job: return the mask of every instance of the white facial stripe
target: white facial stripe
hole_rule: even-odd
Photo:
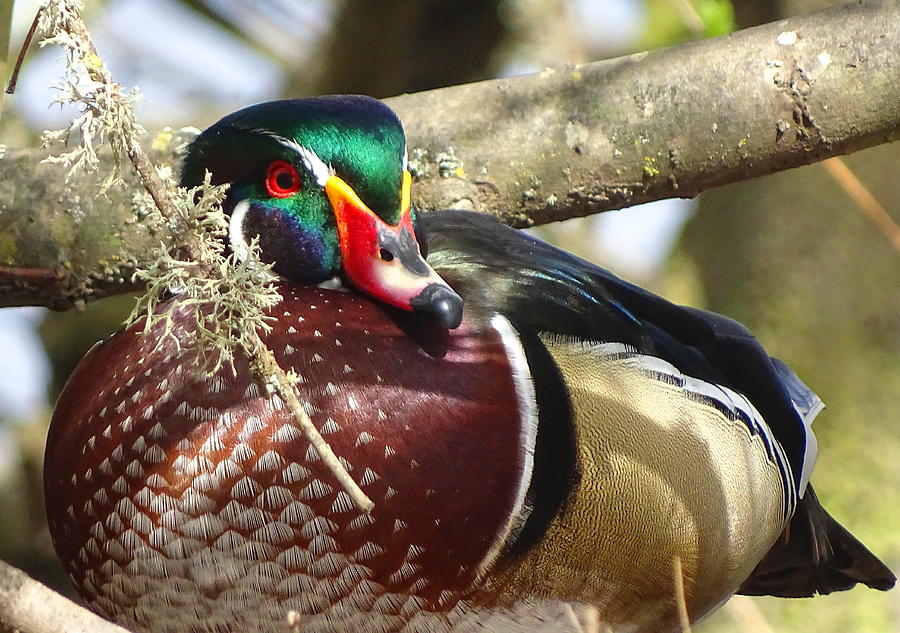
[[[407,146],[405,142],[404,145],[402,163],[402,169],[403,171],[407,171],[408,167],[408,155]]]
[[[332,168],[324,163],[312,150],[301,145],[294,140],[261,130],[261,132],[272,138],[285,147],[289,148],[298,155],[301,161],[308,171],[313,174],[319,186],[324,187],[328,179],[334,172]]]
[[[243,223],[246,213],[250,207],[250,200],[241,200],[235,206],[230,218],[229,225],[229,239],[232,249],[241,261],[245,261],[249,253],[249,247],[243,231]]]

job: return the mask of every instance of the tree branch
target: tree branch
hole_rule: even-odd
[[[668,197],[693,197],[705,189],[778,171],[894,140],[900,135],[900,31],[900,2],[862,2],[749,29],[727,36],[597,63],[395,97],[385,101],[399,113],[408,132],[411,164],[418,178],[412,192],[419,209],[470,208],[495,214],[511,225],[524,226],[585,215]],[[59,308],[127,289],[133,265],[143,263],[151,246],[166,238],[135,222],[127,195],[110,192],[108,200],[94,198],[91,180],[75,190],[64,182],[63,171],[51,165],[35,166],[41,153],[27,149],[0,160],[0,266],[54,271],[34,279],[0,272],[0,305],[38,304]],[[174,160],[170,152],[156,158]]]
[[[752,28],[731,35],[607,61],[388,99],[410,133],[412,151],[424,151],[427,176],[414,187],[415,201],[423,208],[470,207],[497,215],[512,225],[525,226],[594,213],[669,197],[693,197],[705,189],[798,166],[897,139],[900,132],[900,29],[900,2],[857,3]],[[451,146],[460,167],[434,168]]]
[[[0,631],[16,631],[20,633],[128,633],[127,630],[115,625],[57,593],[7,563],[0,561]]]
[[[241,298],[230,296],[240,304],[237,317],[196,324],[193,345],[211,347],[200,352],[218,352],[218,364],[211,370],[218,373],[224,358],[232,359],[236,349],[248,356],[252,373],[261,386],[265,386],[270,395],[277,394],[288,406],[295,422],[344,491],[361,511],[369,513],[374,505],[342,464],[306,414],[290,376],[280,365],[261,337],[268,329],[265,323],[264,306],[271,307],[270,299],[282,299],[273,288],[269,294],[259,287],[261,277],[252,277],[251,289],[247,291],[242,276],[249,269],[222,255],[220,238],[204,239],[204,221],[216,225],[209,208],[203,218],[179,208],[177,196],[193,197],[194,193],[174,192],[169,188],[141,147],[138,130],[144,132],[133,117],[131,96],[125,96],[96,50],[91,35],[79,13],[80,5],[59,0],[57,7],[49,0],[42,8],[48,12],[58,12],[48,22],[51,32],[46,34],[54,43],[62,43],[67,52],[69,81],[75,88],[65,100],[93,110],[93,118],[81,124],[83,154],[90,155],[96,142],[89,137],[95,135],[115,152],[127,155],[174,241],[175,249],[155,253],[156,258],[165,258],[164,271],[142,266],[138,276],[159,282],[174,274],[183,287],[180,302],[201,299],[213,304],[226,302],[226,285],[236,289]],[[145,334],[154,320],[157,295],[152,285],[138,320],[145,322]],[[170,257],[176,252],[187,257],[195,274],[184,277],[184,261]],[[82,72],[86,73],[93,84],[81,95]],[[69,168],[80,163],[81,158],[57,159]],[[213,340],[195,333],[212,326]],[[220,208],[216,208],[221,225],[228,225]],[[203,193],[193,190],[202,199],[207,192],[205,187]],[[89,167],[79,172],[95,171]],[[112,187],[102,186],[101,192]]]

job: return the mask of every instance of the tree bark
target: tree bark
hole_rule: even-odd
[[[862,2],[757,27],[723,37],[592,64],[396,97],[386,100],[403,119],[409,135],[410,164],[415,173],[414,200],[420,209],[469,208],[494,214],[513,226],[525,226],[589,214],[668,197],[691,197],[708,188],[782,170],[893,140],[900,134],[900,2]],[[132,287],[130,273],[145,261],[150,247],[167,236],[153,234],[131,211],[129,191],[111,192],[107,198],[96,198],[97,175],[66,184],[62,170],[49,165],[36,166],[40,151],[11,152],[0,164],[0,305],[44,305],[61,309]],[[163,153],[157,159],[173,161],[173,155]]]
[[[107,621],[34,580],[22,572],[0,561],[0,631],[15,631],[19,633],[128,633],[128,631]]]
[[[514,226],[525,226],[589,214],[668,197],[691,197],[708,188],[786,169],[896,139],[900,129],[900,83],[896,63],[900,54],[900,3],[849,5],[741,31],[731,35],[607,61],[548,71],[534,75],[465,85],[388,100],[410,132],[412,153],[424,153],[415,195],[419,206],[427,209],[465,206],[497,215]]]

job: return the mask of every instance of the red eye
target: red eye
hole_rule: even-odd
[[[274,197],[282,198],[290,196],[301,190],[301,178],[295,167],[286,161],[275,161],[270,164],[267,169],[265,185],[269,194]]]

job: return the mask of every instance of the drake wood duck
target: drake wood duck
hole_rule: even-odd
[[[230,249],[245,254],[249,237],[259,236],[263,254],[282,278],[272,331],[264,338],[283,367],[297,372],[303,405],[357,483],[376,503],[370,515],[357,510],[298,430],[283,403],[253,382],[245,359],[237,359],[237,372],[201,373],[191,352],[179,354],[175,341],[131,327],[94,346],[73,374],[56,407],[48,442],[45,481],[50,526],[56,547],[81,595],[94,609],[136,632],[209,633],[285,630],[285,612],[297,611],[301,631],[534,631],[542,620],[563,621],[568,604],[581,611],[584,630],[679,631],[674,571],[680,566],[688,615],[695,622],[737,592],[792,597],[849,589],[859,582],[884,591],[895,583],[893,573],[822,509],[809,482],[817,447],[810,425],[822,403],[786,365],[768,356],[746,328],[719,314],[677,306],[582,260],[479,214],[453,211],[416,214],[411,208],[404,133],[397,116],[375,99],[345,96],[269,102],[224,117],[194,140],[184,163],[183,185],[197,185],[208,168],[218,182],[229,182]],[[178,337],[194,326],[174,299],[160,309],[171,311]]]

